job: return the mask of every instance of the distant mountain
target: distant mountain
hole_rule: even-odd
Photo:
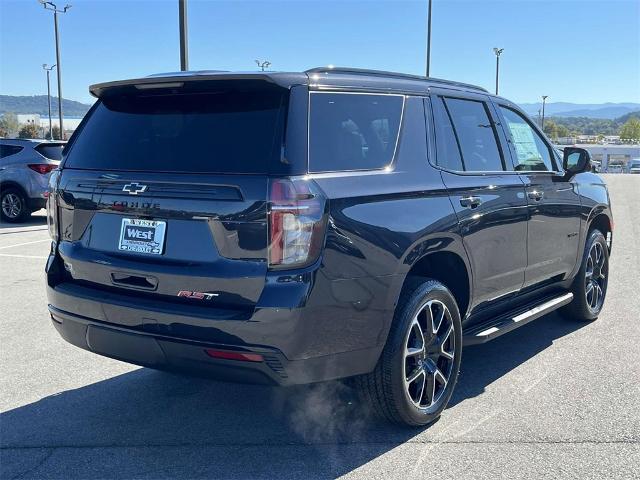
[[[22,96],[0,95],[0,115],[6,112],[12,112],[18,114],[33,114],[48,115],[48,103],[46,95],[26,96]],[[64,116],[71,117],[83,117],[87,112],[91,106],[83,103],[67,99],[63,99],[62,107]],[[58,101],[58,97],[52,97],[52,115],[57,115]]]
[[[564,102],[553,102],[545,104],[545,115],[549,116],[564,117],[584,117],[606,119],[614,119],[629,113],[640,110],[640,103],[615,103],[593,104],[580,104]],[[541,107],[541,103],[525,103],[520,105],[526,113],[532,116],[538,116],[538,111]]]

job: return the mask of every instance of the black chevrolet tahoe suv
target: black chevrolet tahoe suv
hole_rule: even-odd
[[[562,159],[541,131],[517,106],[478,87],[455,82],[387,72],[340,68],[318,68],[301,73],[180,72],[94,85],[89,90],[98,99],[65,148],[63,162],[51,179],[48,206],[49,229],[53,240],[46,267],[48,303],[53,325],[67,342],[102,355],[153,368],[204,373],[227,380],[287,385],[347,378],[386,419],[409,425],[428,425],[442,413],[456,384],[463,346],[487,342],[558,308],[570,319],[595,320],[606,296],[613,224],[607,187],[591,170],[588,152],[567,146]]]

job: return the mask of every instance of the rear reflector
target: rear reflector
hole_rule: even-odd
[[[246,353],[240,352],[228,351],[209,349],[204,349],[205,353],[210,357],[220,359],[233,360],[253,362],[261,362],[264,360],[262,355],[253,353]]]
[[[57,165],[53,164],[28,164],[28,167],[34,171],[35,171],[41,174],[46,174],[57,168]]]

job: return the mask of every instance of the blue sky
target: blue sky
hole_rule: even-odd
[[[640,102],[640,0],[434,0],[431,76],[474,83],[493,90],[495,70],[494,46],[506,48],[501,58],[501,94],[517,102],[536,102],[543,93],[551,100],[584,103],[619,102]],[[247,1],[189,0],[190,69],[255,70],[255,58],[271,60],[274,70],[298,70],[329,64],[400,71],[421,74],[425,70],[426,1]],[[177,0],[69,0],[74,6],[60,17],[64,97],[89,102],[88,84],[179,69]],[[55,63],[52,16],[34,0],[0,0],[0,94],[29,95],[47,93],[41,63]]]

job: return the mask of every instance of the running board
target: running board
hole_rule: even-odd
[[[573,298],[573,293],[567,293],[560,296],[552,298],[523,311],[522,310],[494,319],[485,322],[471,327],[467,330],[463,331],[463,346],[485,343],[551,312],[571,302]]]

